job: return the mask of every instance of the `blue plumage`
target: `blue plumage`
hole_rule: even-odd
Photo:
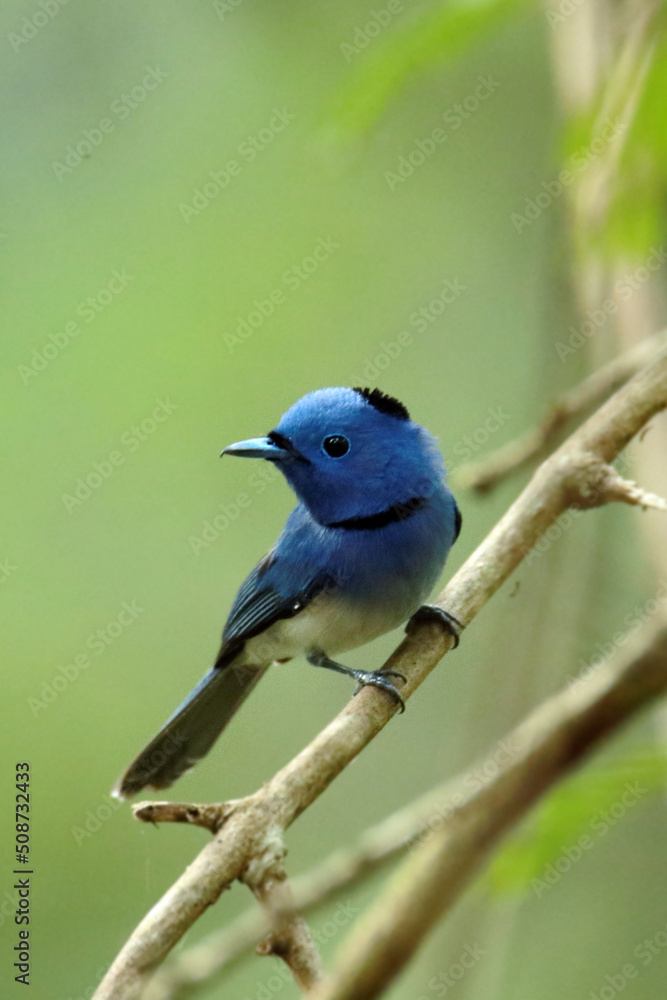
[[[386,674],[353,671],[330,658],[335,654],[356,647],[399,625],[417,611],[435,584],[460,529],[461,517],[445,479],[444,463],[434,438],[421,426],[413,422],[403,404],[377,390],[330,388],[312,392],[295,403],[266,438],[244,441],[226,448],[222,453],[271,460],[281,469],[299,499],[273,549],[260,561],[239,590],[224,629],[222,645],[214,667],[120,779],[113,791],[124,798],[143,788],[165,788],[206,753],[269,664],[304,654],[311,663],[352,675],[360,681],[382,687],[400,702],[400,695]]]

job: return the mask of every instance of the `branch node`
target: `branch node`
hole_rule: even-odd
[[[284,866],[284,861],[287,851],[280,828],[271,827],[263,833],[261,844],[257,845],[256,852],[249,860],[241,879],[256,895],[263,896],[269,888],[276,883],[282,882],[287,878]]]
[[[581,454],[574,457],[573,468],[570,474],[565,476],[563,482],[563,489],[570,507],[588,509],[608,503],[619,502],[640,506],[645,509],[650,507],[661,510],[667,510],[667,502],[655,494],[646,491],[636,483],[622,477],[614,467],[593,454]]]
[[[252,890],[270,922],[271,928],[269,935],[256,948],[257,954],[265,956],[274,956],[282,959],[291,971],[295,980],[303,992],[308,992],[323,974],[322,962],[315,942],[306,921],[295,909],[290,885],[288,881],[284,861],[287,852],[280,828],[272,827],[267,830],[241,878]]]

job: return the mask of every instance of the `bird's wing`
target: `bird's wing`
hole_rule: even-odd
[[[327,586],[328,578],[324,572],[301,569],[297,576],[292,565],[274,548],[259,562],[240,588],[231,610],[223,632],[223,641],[215,666],[221,667],[227,664],[239,651],[247,640],[263,632],[279,620],[293,617],[306,607],[314,597]],[[298,585],[290,583],[298,577]]]

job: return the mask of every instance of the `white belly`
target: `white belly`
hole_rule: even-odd
[[[314,599],[305,609],[292,618],[279,621],[260,635],[246,641],[242,662],[257,664],[267,664],[275,660],[287,659],[315,650],[322,651],[329,656],[360,646],[385,633],[403,622],[415,608],[361,605],[323,593]]]

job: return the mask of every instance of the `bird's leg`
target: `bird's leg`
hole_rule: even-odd
[[[307,659],[310,664],[319,667],[323,667],[349,676],[357,680],[359,686],[355,692],[355,696],[363,686],[370,685],[378,687],[390,694],[399,705],[401,712],[405,710],[405,703],[398,690],[387,678],[391,676],[400,678],[405,682],[406,678],[397,671],[363,671],[347,667],[331,659],[323,651],[314,650],[307,654]]]
[[[464,626],[456,617],[437,605],[429,604],[424,604],[413,615],[408,622],[406,626],[406,632],[410,632],[413,626],[420,621],[436,621],[453,637],[454,641],[453,649],[459,645],[460,636],[464,628]]]

